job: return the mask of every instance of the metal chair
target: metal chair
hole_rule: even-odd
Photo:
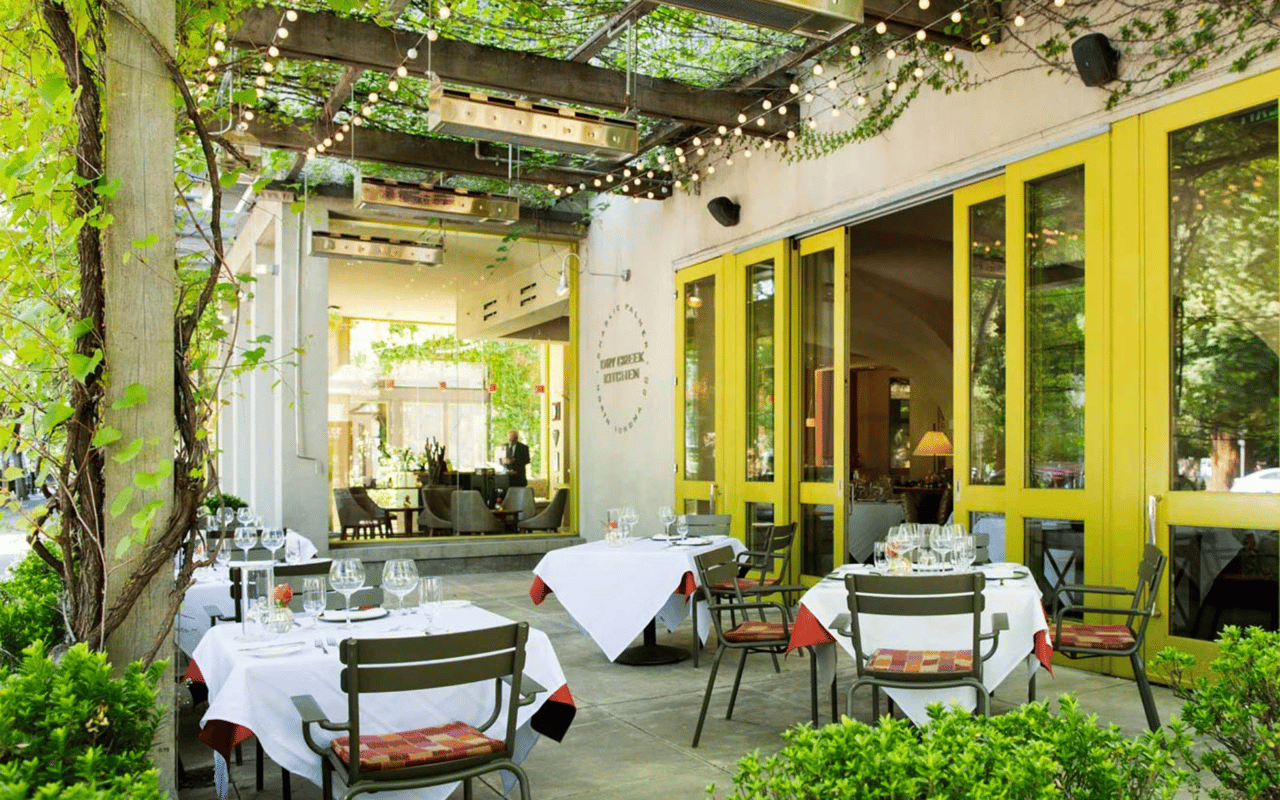
[[[558,531],[563,519],[565,507],[568,500],[568,488],[560,488],[556,492],[547,508],[529,519],[518,523],[517,528],[522,531],[545,530]]]
[[[1007,614],[993,615],[993,631],[987,634],[981,632],[985,579],[981,572],[958,575],[921,576],[881,576],[850,574],[845,577],[849,611],[848,634],[853,640],[857,678],[846,695],[846,713],[852,716],[852,697],[860,686],[869,685],[873,690],[873,715],[879,718],[879,689],[884,688],[910,689],[970,687],[976,691],[978,708],[984,716],[989,713],[989,693],[982,681],[984,662],[994,654],[1002,631],[1008,630]],[[880,615],[900,617],[968,617],[971,621],[971,648],[956,650],[902,649],[883,647],[867,652],[862,641],[863,615]],[[981,642],[992,641],[991,650],[983,655],[980,648]]]
[[[377,524],[381,532],[388,534],[393,534],[393,524],[390,512],[378,505],[369,495],[365,487],[349,487],[352,497],[369,518]]]
[[[472,797],[472,779],[484,773],[506,770],[516,776],[523,800],[530,798],[527,774],[513,759],[519,706],[532,703],[536,694],[546,690],[523,675],[528,623],[518,623],[488,629],[440,635],[390,639],[347,639],[340,643],[341,686],[349,701],[346,722],[331,722],[309,694],[291,698],[302,717],[303,734],[309,748],[322,758],[322,798],[331,799],[335,771],[348,786],[342,800],[367,792],[427,787],[462,780],[466,800]],[[464,721],[453,721],[409,731],[361,733],[360,698],[371,693],[415,691],[464,685],[482,681],[493,681],[495,700],[488,719],[473,726]],[[316,741],[313,727],[345,734],[324,745]],[[486,733],[506,711],[506,727],[500,740]],[[503,683],[509,684],[508,697],[503,701]],[[395,767],[389,764],[388,754],[395,753]]]
[[[502,508],[506,510],[518,510],[517,521],[523,521],[531,518],[536,514],[533,489],[528,486],[508,488],[503,498]]]
[[[481,493],[476,490],[462,490],[453,492],[452,504],[453,508],[453,525],[457,533],[499,533],[505,530],[503,523],[490,511]]]
[[[719,644],[711,669],[692,743],[693,748],[698,746],[719,666],[727,649],[739,650],[741,654],[725,719],[731,719],[747,657],[751,653],[785,654],[791,635],[790,619],[786,609],[777,603],[759,601],[747,602],[736,592],[727,602],[715,597],[709,598],[708,607]],[[696,557],[695,562],[702,588],[737,577],[739,564],[731,547],[722,547]],[[817,670],[816,660],[810,652],[811,711],[814,726],[818,725]],[[777,611],[778,621],[747,618],[747,611]],[[727,612],[735,614],[742,611],[743,620],[740,624],[724,625],[723,615]]]
[[[359,504],[354,497],[350,488],[339,488],[332,489],[339,521],[341,539],[347,539],[348,532],[352,532],[355,539],[362,536],[371,537],[379,530],[379,523],[369,518],[369,514]]]
[[[1160,729],[1160,722],[1141,653],[1147,626],[1154,613],[1157,592],[1167,560],[1157,545],[1147,544],[1139,568],[1136,588],[1075,585],[1063,585],[1060,591],[1083,595],[1131,596],[1132,600],[1127,608],[1074,605],[1069,609],[1059,607],[1059,592],[1054,595],[1052,618],[1054,651],[1072,659],[1112,656],[1127,656],[1131,664],[1149,726],[1153,731]],[[1063,618],[1068,610],[1074,612],[1125,616],[1124,624],[1090,624]],[[1030,699],[1035,700],[1034,673],[1027,688]]]

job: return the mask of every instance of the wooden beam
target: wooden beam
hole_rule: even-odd
[[[446,81],[501,91],[518,96],[572,103],[617,112],[629,109],[644,116],[708,125],[736,126],[737,113],[753,104],[752,94],[690,86],[677,81],[633,75],[633,93],[628,104],[626,73],[618,71],[443,38],[431,44],[431,69]],[[286,58],[323,61],[388,72],[400,65],[405,52],[420,41],[420,34],[324,14],[298,11],[298,21],[290,25],[290,37],[274,43]],[[249,9],[241,16],[241,25],[229,38],[233,46],[260,49],[272,44],[280,16],[278,9]],[[423,45],[418,58],[408,64],[420,76],[427,67],[427,48]],[[769,125],[752,132],[776,135],[786,129],[782,120],[771,120]]]
[[[567,55],[565,60],[580,63],[587,63],[606,48],[618,32],[619,27],[629,22],[633,24],[641,17],[653,10],[657,4],[652,0],[633,0],[594,32],[576,48]]]
[[[427,170],[508,180],[508,171],[504,163],[490,159],[505,157],[506,148],[481,144],[479,157],[473,143],[450,140],[364,127],[352,128],[340,152],[333,150],[328,155]],[[282,125],[264,120],[260,117],[249,123],[248,133],[264,147],[305,153],[324,133],[317,134],[319,129]],[[604,178],[604,174],[586,173],[580,171],[549,167],[511,175],[512,182],[576,187],[584,183],[590,186],[595,177]],[[670,196],[668,187],[659,182],[646,181],[641,186],[632,188],[643,193],[652,190],[660,198]]]

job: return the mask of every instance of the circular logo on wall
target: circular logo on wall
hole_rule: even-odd
[[[596,356],[599,369],[596,387],[598,405],[605,422],[617,433],[623,433],[632,428],[639,418],[646,399],[649,380],[649,366],[646,361],[648,346],[647,334],[644,324],[635,308],[628,304],[614,306],[602,324],[597,345]]]

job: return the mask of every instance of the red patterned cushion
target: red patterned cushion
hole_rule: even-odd
[[[783,623],[766,622],[757,620],[749,620],[724,633],[724,638],[731,642],[755,642],[773,640],[783,640],[787,637]]]
[[[867,669],[872,672],[906,674],[931,674],[961,672],[969,672],[973,670],[973,655],[971,650],[924,651],[879,649],[871,653]]]
[[[1060,636],[1055,646],[1080,647],[1110,650],[1125,650],[1133,646],[1136,642],[1134,634],[1126,625],[1092,625],[1064,620],[1062,624]]]
[[[776,586],[779,582],[779,578],[767,578],[763,583],[757,578],[742,577],[744,578],[730,579],[720,581],[712,585],[713,591],[724,591],[726,592],[734,590],[734,581],[735,579],[739,590],[750,590],[765,587]]]
[[[443,725],[381,735],[361,735],[360,740],[360,769],[366,771],[391,770],[505,751],[504,741],[491,738],[474,728],[461,722],[451,722]],[[349,736],[333,740],[331,747],[344,763],[350,764]]]

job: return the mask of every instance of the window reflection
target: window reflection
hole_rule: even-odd
[[[1027,306],[1027,404],[1028,488],[1084,488],[1085,416],[1085,233],[1084,229],[1085,173],[1082,167],[1027,184],[1026,212]]]
[[[970,483],[982,485],[1005,485],[1005,340],[1006,320],[1005,199],[1001,197],[970,207],[970,248]]]
[[[715,380],[715,324],[716,308],[714,275],[685,284],[684,371],[685,478],[689,480],[715,481]]]
[[[1170,634],[1209,641],[1215,640],[1226,625],[1257,626],[1276,631],[1280,596],[1278,577],[1277,531],[1190,526],[1171,526],[1171,560]]]
[[[834,507],[830,505],[806,505],[801,506],[801,519],[802,573],[808,575],[827,575],[834,567]]]
[[[834,442],[833,429],[835,418],[834,400],[835,362],[835,250],[824,250],[803,257],[801,264],[802,313],[800,318],[803,373],[802,400],[805,411],[803,434],[803,479],[807,481],[829,482],[834,476]]]
[[[1085,542],[1083,521],[1054,519],[1025,519],[1024,550],[1027,565],[1042,593],[1043,602],[1046,608],[1052,608],[1056,595],[1060,607],[1069,609],[1074,605],[1080,605],[1084,599],[1079,595],[1072,596],[1064,590],[1063,586],[1084,584]],[[1068,615],[1079,617],[1080,613],[1068,611]]]
[[[747,316],[747,371],[746,480],[751,481],[772,481],[774,471],[775,441],[774,311],[775,299],[774,261],[770,259],[748,267]]]
[[[1170,247],[1173,488],[1193,491],[1280,492],[1280,429],[1280,281],[1278,277],[1277,160],[1277,104],[1273,104],[1183,129],[1170,134]]]

